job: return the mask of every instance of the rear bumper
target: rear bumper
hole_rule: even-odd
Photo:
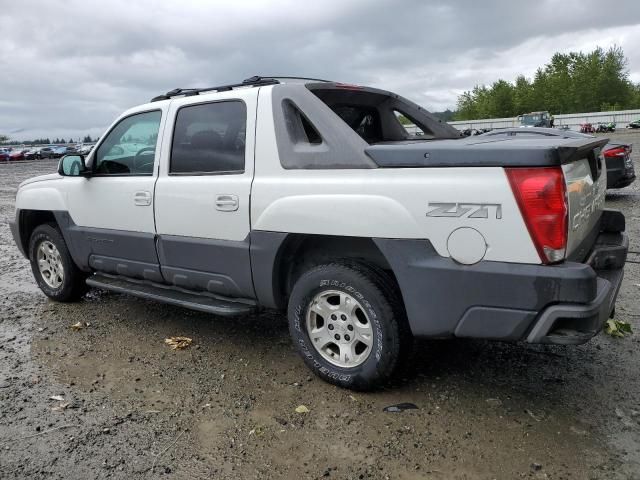
[[[566,261],[557,265],[538,265],[497,262],[482,262],[469,266],[457,264],[453,260],[439,256],[427,241],[376,239],[376,243],[388,261],[400,286],[410,326],[416,337],[466,337],[495,339],[513,341],[524,340],[531,343],[578,344],[585,342],[598,333],[614,308],[623,273],[629,241],[624,233],[624,218],[619,212],[605,211],[601,222],[602,230],[585,262]]]
[[[628,246],[628,238],[624,233],[601,235],[598,240],[602,243],[595,248],[589,259],[597,265],[597,258],[609,264],[602,269],[593,270],[597,273],[597,291],[594,300],[585,304],[559,303],[545,308],[537,317],[526,339],[530,343],[577,344],[584,343],[600,332],[604,324],[614,310],[616,299],[622,282]]]
[[[633,173],[629,175],[621,175],[611,181],[607,180],[607,188],[623,188],[633,183],[636,179],[636,175]]]
[[[607,188],[623,188],[634,182],[636,178],[635,171],[633,163],[627,163],[625,158],[619,157],[607,159]]]

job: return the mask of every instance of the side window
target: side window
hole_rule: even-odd
[[[433,136],[430,131],[425,127],[405,113],[398,110],[393,110],[394,115],[406,134],[407,138],[412,139],[425,137],[429,138]]]
[[[171,150],[170,173],[177,174],[199,174],[228,172],[243,173],[245,164],[246,106],[242,101],[224,101],[212,103],[187,106],[178,109],[174,130]]]
[[[161,111],[152,111],[129,116],[120,121],[107,135],[107,136],[97,149],[94,162],[94,172],[103,175],[152,175],[155,156],[155,151],[161,117]]]
[[[308,119],[291,100],[283,100],[283,109],[287,130],[290,138],[292,142],[297,144],[301,143],[306,144],[318,145],[322,143],[322,138],[318,131]]]

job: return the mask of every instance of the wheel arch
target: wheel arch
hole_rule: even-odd
[[[397,287],[397,281],[389,263],[372,238],[272,232],[252,232],[252,265],[255,291],[261,304],[267,307],[282,309],[286,307],[288,297],[297,279],[301,274],[314,266],[341,260],[347,260],[371,266],[386,271]]]
[[[82,235],[75,225],[67,211],[27,209],[20,209],[17,213],[14,237],[19,248],[27,259],[30,255],[29,250],[29,243],[34,229],[40,225],[45,224],[52,224],[61,234],[72,259],[75,264],[81,271],[88,272],[91,270],[88,263],[88,259],[90,254],[90,248],[86,242],[82,241]]]
[[[29,258],[29,242],[32,234],[36,227],[43,224],[54,224],[59,230],[59,226],[53,211],[47,210],[42,210],[24,209],[19,211],[17,220],[18,226],[19,238],[17,239],[19,243],[19,247],[26,257]]]

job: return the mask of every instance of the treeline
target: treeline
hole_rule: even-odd
[[[90,143],[94,142],[98,140],[98,138],[92,139],[91,135],[87,135],[82,138],[82,140],[78,139],[77,141],[72,138],[66,140],[63,138],[56,138],[51,141],[50,138],[39,138],[28,140],[22,140],[18,141],[10,139],[9,137],[4,135],[0,135],[0,145],[24,144],[25,145],[38,145],[59,144],[84,143]]]
[[[534,111],[549,111],[553,114],[560,114],[640,108],[640,84],[634,84],[629,80],[628,63],[622,48],[615,46],[606,51],[599,47],[590,53],[574,52],[565,54],[559,53],[554,54],[549,63],[537,70],[532,81],[520,74],[513,83],[500,79],[489,87],[482,85],[460,95],[457,102],[457,110],[454,116],[456,120],[511,117]]]

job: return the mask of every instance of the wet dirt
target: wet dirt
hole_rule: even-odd
[[[586,345],[575,347],[539,346],[461,340],[417,341],[410,366],[389,389],[373,393],[356,393],[330,386],[312,375],[293,351],[284,315],[269,312],[245,318],[228,319],[96,290],[77,304],[53,304],[35,287],[28,263],[13,244],[7,221],[12,216],[17,185],[25,178],[54,171],[54,161],[0,165],[0,478],[110,478],[243,479],[247,478],[434,479],[625,479],[640,478],[640,375],[639,333],[618,340],[602,334]],[[629,262],[617,306],[617,318],[631,323],[636,331],[640,329],[640,266]],[[640,252],[640,184],[609,194],[606,205],[625,211],[632,251]],[[187,336],[194,340],[189,348],[173,351],[163,341],[170,336]],[[624,132],[610,137],[637,143],[634,161],[640,173],[640,135]],[[418,408],[392,413],[382,409],[402,403],[414,403]],[[307,406],[309,413],[295,413],[299,405]],[[70,328],[81,321],[81,329]]]

